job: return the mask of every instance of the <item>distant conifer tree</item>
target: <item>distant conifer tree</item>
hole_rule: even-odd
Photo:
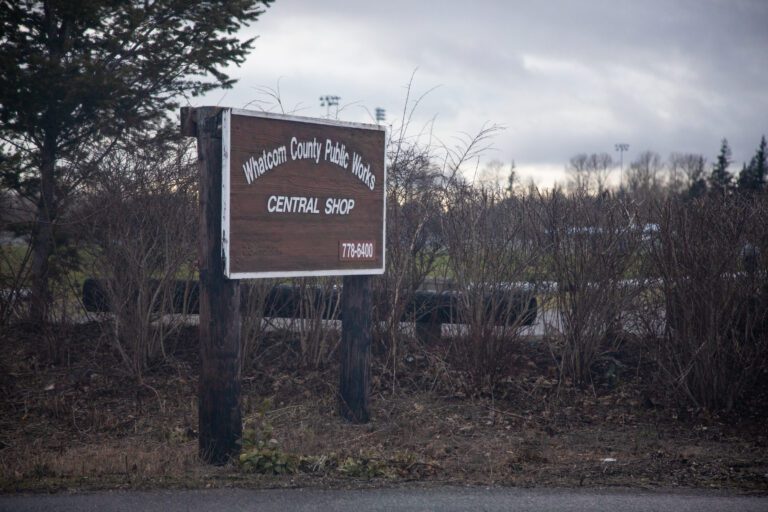
[[[765,187],[768,162],[767,161],[768,156],[766,153],[766,137],[762,136],[760,144],[755,154],[748,165],[744,165],[739,175],[737,184],[740,191],[754,191],[761,190]]]
[[[722,141],[721,148],[709,178],[710,189],[712,193],[724,195],[728,193],[732,187],[733,176],[728,170],[731,160],[731,150],[725,137]]]

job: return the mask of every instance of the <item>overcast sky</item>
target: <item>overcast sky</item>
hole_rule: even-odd
[[[564,166],[575,153],[609,152],[618,161],[614,146],[620,142],[630,144],[624,165],[645,149],[655,150],[665,158],[673,151],[701,153],[711,162],[717,154],[723,136],[732,146],[735,172],[753,155],[761,135],[768,134],[768,0],[652,0],[427,1],[277,0],[261,19],[242,34],[260,36],[246,64],[228,71],[240,81],[232,90],[216,91],[195,103],[271,109],[268,98],[259,88],[279,88],[284,110],[318,118],[327,115],[317,98],[329,94],[341,96],[340,120],[372,122],[369,113],[379,106],[387,110],[387,123],[399,124],[408,80],[415,71],[412,97],[430,91],[416,110],[413,127],[422,127],[435,117],[434,134],[448,144],[456,134],[476,132],[489,123],[503,125],[485,159],[515,161],[520,172],[545,186],[562,179]]]

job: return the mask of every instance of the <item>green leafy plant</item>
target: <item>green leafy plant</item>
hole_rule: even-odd
[[[297,471],[299,461],[297,457],[286,453],[281,450],[278,443],[275,439],[271,439],[265,444],[261,441],[258,446],[253,447],[242,453],[239,458],[239,462],[241,466],[245,471],[264,474],[280,475],[283,474],[291,474]]]
[[[295,473],[299,466],[299,457],[285,453],[281,448],[278,441],[273,436],[273,428],[266,416],[266,411],[269,407],[269,401],[265,400],[251,427],[246,426],[243,430],[243,436],[241,440],[242,448],[238,461],[242,469],[249,472],[274,475]]]
[[[358,458],[349,457],[339,464],[338,471],[345,476],[352,477],[370,479],[378,477],[385,477],[390,476],[391,472],[385,463],[376,459],[362,457]]]

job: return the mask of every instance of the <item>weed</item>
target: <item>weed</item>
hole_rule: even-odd
[[[390,477],[394,474],[389,466],[382,461],[372,458],[363,457],[361,458],[348,457],[338,466],[338,471],[343,475],[349,477],[370,479],[378,477]]]
[[[244,471],[271,475],[290,474],[295,473],[299,466],[299,457],[285,453],[281,448],[278,441],[273,436],[273,427],[265,415],[270,405],[270,401],[264,400],[250,429],[247,425],[243,430],[243,436],[241,440],[242,448],[238,461]]]

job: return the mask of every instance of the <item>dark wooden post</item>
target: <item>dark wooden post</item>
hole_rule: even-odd
[[[342,302],[342,328],[339,408],[341,416],[354,423],[366,423],[370,420],[369,401],[370,379],[370,367],[369,363],[372,325],[372,297],[371,276],[347,276],[343,277]]]
[[[239,281],[225,279],[221,245],[222,164],[221,109],[212,107],[182,110],[182,132],[187,135],[197,135],[200,180],[200,217],[199,264],[200,280],[199,325],[201,365],[199,388],[199,452],[202,459],[211,464],[224,464],[239,453],[242,428],[240,405],[240,338],[241,326]]]

